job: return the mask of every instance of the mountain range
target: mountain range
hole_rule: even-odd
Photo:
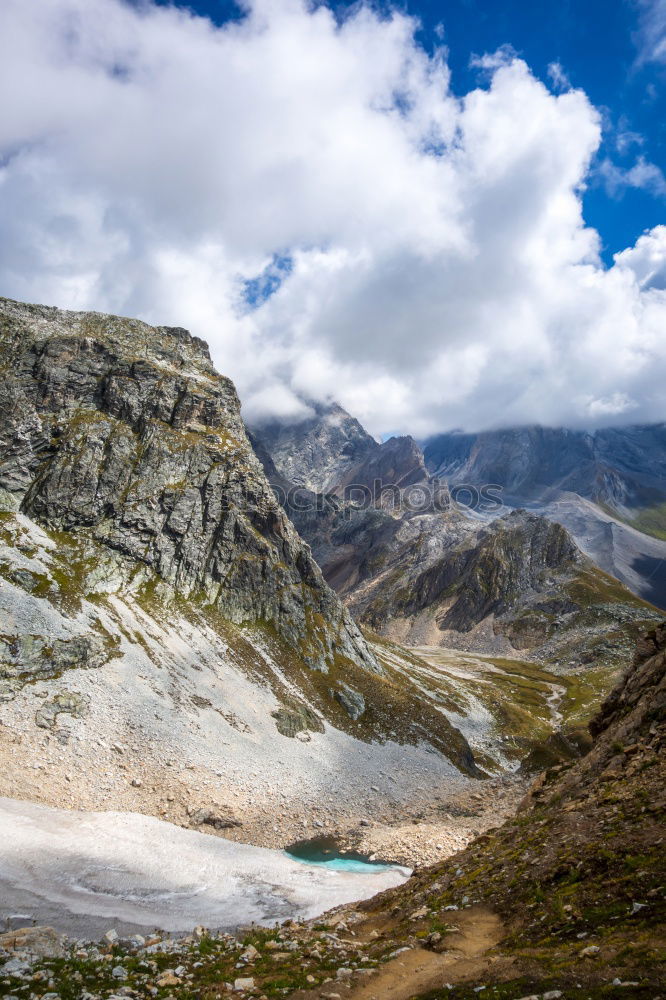
[[[313,404],[314,415],[305,421],[285,426],[271,424],[252,429],[263,461],[270,457],[269,478],[358,502],[366,490],[383,492],[381,507],[386,509],[393,487],[428,486],[433,493],[441,480],[450,492],[456,509],[484,521],[522,507],[560,523],[570,532],[579,548],[600,568],[621,581],[636,594],[659,607],[666,604],[666,424],[608,429],[591,434],[579,431],[530,427],[472,435],[459,433],[439,435],[421,444],[409,437],[390,438],[380,444],[336,404]],[[418,491],[409,496],[414,513],[429,512],[418,505]]]

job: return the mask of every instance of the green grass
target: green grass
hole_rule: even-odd
[[[666,503],[661,503],[647,508],[641,509],[633,518],[630,522],[632,526],[645,533],[662,540],[666,540]]]

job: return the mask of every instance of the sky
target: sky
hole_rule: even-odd
[[[3,0],[0,10],[0,294],[33,302],[138,316],[152,323],[184,326],[209,342],[216,366],[235,380],[249,421],[307,416],[309,400],[337,400],[377,435],[482,429],[531,423],[587,428],[666,419],[666,0],[534,0],[450,0],[442,2],[315,4],[300,0],[198,1],[187,6],[134,0]]]

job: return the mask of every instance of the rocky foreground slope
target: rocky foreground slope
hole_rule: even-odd
[[[83,808],[122,808],[155,813],[185,824],[230,829],[253,814],[266,830],[302,829],[315,822],[328,825],[337,806],[364,811],[367,768],[388,788],[397,758],[406,762],[400,799],[423,771],[439,778],[477,772],[467,741],[401,672],[399,661],[381,662],[333,591],[274,497],[245,434],[233,385],[213,369],[205,345],[181,329],[153,328],[133,320],[88,313],[73,313],[1,300],[0,305],[0,701],[0,794]]]
[[[228,996],[305,1000],[344,997],[354,1000],[473,1000],[481,994],[506,1000],[533,997],[543,1000],[601,1000],[610,996],[656,1000],[666,987],[666,856],[663,845],[666,810],[666,627],[665,623],[642,637],[635,658],[593,722],[594,748],[572,766],[551,768],[536,779],[518,815],[444,863],[417,871],[408,882],[353,907],[340,908],[303,925],[290,922],[273,930],[250,928],[240,939],[202,931],[178,943],[158,936],[152,944],[136,939],[84,947],[38,963],[36,967],[52,989],[76,980],[95,997],[106,996],[121,981],[135,997],[214,998]],[[6,988],[23,987],[24,977],[12,979],[5,969]],[[10,934],[0,944],[13,949],[22,946]]]
[[[453,990],[418,989],[408,983],[404,996],[472,997],[470,986],[511,984],[496,991],[503,998],[560,989],[562,997],[585,995],[605,997],[612,984],[632,990],[616,995],[654,998],[666,985],[664,954],[666,911],[666,855],[662,847],[666,814],[666,622],[639,640],[635,657],[589,727],[595,741],[590,753],[569,767],[558,766],[543,773],[534,783],[517,817],[495,832],[488,833],[451,861],[418,874],[406,887],[361,905],[364,923],[390,930],[393,941],[424,945],[444,954],[458,942],[447,926],[463,920],[468,934],[483,907],[490,907],[502,923],[494,952],[472,969],[438,970],[448,981],[469,983]]]

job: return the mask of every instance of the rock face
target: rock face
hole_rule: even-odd
[[[605,732],[615,738],[620,735],[628,746],[635,745],[636,741],[655,734],[649,732],[651,723],[666,718],[666,623],[663,622],[639,638],[632,663],[628,665],[618,682],[602,705],[598,715],[590,722],[590,732],[597,739]],[[603,742],[607,752],[609,748],[608,735]]]
[[[340,655],[375,671],[379,667],[352,621],[323,581],[318,567],[278,506],[245,435],[236,393],[230,381],[214,372],[206,346],[181,329],[151,328],[140,322],[99,315],[66,313],[2,300],[0,310],[3,377],[0,394],[0,487],[8,504],[50,528],[89,538],[118,556],[118,572],[136,580],[147,567],[179,593],[214,606],[233,623],[268,621],[309,666],[325,671]]]
[[[452,597],[454,601],[440,619],[441,627],[467,632],[490,614],[499,616],[519,603],[528,593],[549,591],[552,600],[553,574],[573,568],[581,556],[567,532],[559,525],[521,511],[515,511],[472,538],[472,544],[458,548],[439,560],[418,576],[406,600],[405,611],[418,611],[439,601],[444,597]]]
[[[335,403],[328,406],[312,404],[315,414],[307,420],[288,425],[270,424],[252,428],[250,438],[270,480],[283,486],[300,486],[315,493],[330,494],[360,502],[365,491],[371,500],[390,507],[393,502],[392,488],[404,489],[412,485],[428,481],[429,474],[425,467],[422,450],[411,436],[392,437],[380,444],[365,431],[357,420]]]
[[[343,496],[347,494],[354,500],[354,488],[359,492],[363,489],[368,490],[368,496],[383,506],[392,506],[395,501],[394,490],[402,491],[419,483],[427,482],[429,477],[425,467],[422,452],[414,439],[408,436],[390,438],[371,452],[344,474],[335,485],[335,492]]]

